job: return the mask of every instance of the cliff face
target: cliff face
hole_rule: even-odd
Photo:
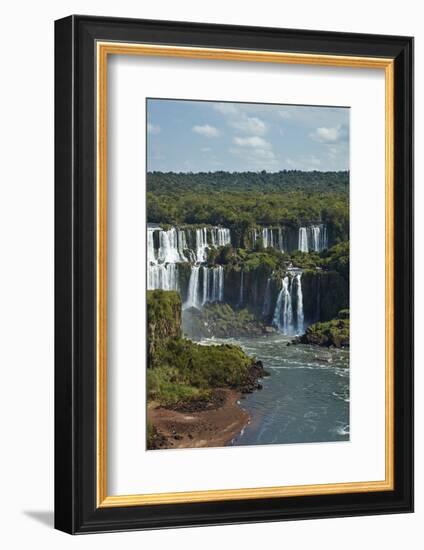
[[[262,265],[255,269],[246,270],[239,267],[227,267],[224,272],[224,301],[234,307],[247,307],[260,318],[269,316],[269,307],[267,302],[274,305],[279,291],[278,282],[271,279],[272,269]],[[270,278],[270,283],[267,282]]]
[[[225,268],[224,301],[234,307],[246,307],[258,317],[269,323],[272,322],[276,301],[281,288],[281,277],[272,274],[272,270],[261,267],[260,268],[242,272],[240,268]],[[308,324],[319,320],[326,321],[334,318],[340,310],[349,307],[349,287],[347,282],[337,271],[305,271],[302,275],[303,305],[305,320]]]
[[[305,271],[302,276],[303,300],[305,319],[310,323],[320,320],[327,321],[336,317],[339,311],[349,307],[349,286],[346,280],[336,271]]]
[[[166,341],[170,338],[181,338],[181,299],[179,293],[175,291],[152,290],[147,292],[147,327],[148,349],[148,363],[150,367],[156,351]]]

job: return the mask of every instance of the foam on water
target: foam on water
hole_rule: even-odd
[[[271,375],[263,379],[263,389],[248,395],[243,401],[243,408],[251,414],[252,421],[236,439],[233,445],[244,445],[344,441],[349,440],[349,350],[321,348],[306,345],[286,346],[290,338],[280,334],[252,338],[209,339],[208,343],[220,344],[225,343],[241,345],[245,351],[263,362],[265,368]]]

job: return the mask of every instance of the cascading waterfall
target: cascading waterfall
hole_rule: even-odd
[[[282,287],[278,296],[274,312],[273,325],[281,332],[286,335],[302,334],[304,330],[303,296],[302,289],[301,278],[302,272],[286,275],[282,280]],[[293,306],[294,301],[296,304],[296,310],[294,315]]]
[[[147,227],[147,289],[177,290],[185,295],[184,308],[192,307],[199,308],[204,304],[224,301],[224,268],[221,264],[209,268],[206,264],[209,249],[231,244],[231,234],[229,229],[221,227],[181,228],[172,227],[166,230],[158,226]],[[262,314],[264,318],[272,317],[274,325],[282,332],[289,335],[303,333],[305,324],[303,308],[302,273],[293,268],[284,276],[275,306],[271,295],[271,278],[267,279],[265,290],[262,300]],[[328,247],[327,229],[324,224],[318,224],[298,228],[298,246],[301,251],[320,251]],[[261,236],[265,248],[272,247],[283,251],[286,239],[296,237],[296,233],[289,235],[284,227],[263,227],[254,231],[254,240]],[[241,269],[238,305],[243,306],[246,302],[246,285],[244,269]],[[182,263],[189,263],[190,274],[187,287],[180,288]],[[317,318],[319,317],[320,297],[317,295]]]
[[[303,296],[301,280],[302,273],[301,272],[296,275],[297,285],[297,333],[299,334],[303,333],[304,329],[304,323],[303,300]]]
[[[277,299],[276,305],[274,313],[273,324],[275,326],[284,334],[292,334],[293,328],[293,316],[290,286],[291,286],[289,277],[286,275],[282,281],[282,287]]]
[[[191,307],[199,308],[207,303],[220,302],[224,301],[224,270],[222,266],[209,267],[205,266],[194,265],[191,270],[186,301],[184,304],[184,309]],[[202,275],[200,277],[200,267]]]
[[[263,227],[260,231],[253,229],[251,233],[253,247],[255,245],[260,235],[262,239],[263,248],[274,248],[283,252],[297,249],[303,252],[307,253],[311,251],[320,252],[328,247],[328,243],[327,228],[325,224],[312,225],[299,227],[296,235],[295,230],[283,226],[275,227]]]
[[[172,227],[166,230],[158,226],[149,226],[147,230],[147,289],[179,290],[178,263],[192,263],[191,271],[194,280],[199,279],[198,274],[193,273],[195,265],[206,263],[208,248],[214,248],[231,244],[231,234],[229,228],[217,227],[206,227],[194,229]],[[223,272],[217,279],[219,288],[223,288]],[[206,293],[210,282],[206,282],[204,286]],[[205,299],[211,301],[210,297]],[[210,275],[206,274],[206,278]],[[223,289],[221,294],[223,297]]]
[[[194,265],[191,270],[188,288],[187,299],[186,303],[184,304],[184,308],[194,307],[195,308],[199,308],[200,305],[199,300],[199,276],[200,266]]]
[[[224,297],[224,271],[222,266],[218,266],[212,269],[213,274],[212,295],[211,302],[222,302]]]
[[[231,244],[231,236],[229,228],[225,228],[216,227],[211,229],[211,235],[214,239],[216,244],[214,245],[219,247],[221,246],[225,246]]]
[[[230,230],[227,228],[214,227],[210,228],[202,228],[196,229],[196,261],[203,264],[207,259],[207,252],[208,248],[214,248],[224,246],[231,244],[231,237]]]
[[[209,291],[210,283],[210,269],[204,265],[202,269],[203,273],[203,284],[202,301],[202,305],[210,301],[209,297],[210,295]]]
[[[262,231],[262,235],[263,247],[266,248],[272,246],[272,230],[268,228],[263,228]]]
[[[148,265],[153,264],[155,264],[157,259],[154,244],[154,229],[148,228],[147,233],[147,259]]]
[[[284,232],[282,227],[275,228],[262,228],[262,240],[264,248],[274,248],[284,252],[285,247],[284,242]],[[254,237],[254,244],[257,238],[257,233],[255,230]]]
[[[178,233],[175,228],[171,228],[166,231],[160,231],[159,236],[160,244],[158,254],[158,260],[162,263],[177,263],[183,261],[183,256],[181,256],[179,252],[178,239]]]
[[[298,241],[298,249],[303,252],[310,252],[308,251],[320,252],[328,247],[328,243],[327,228],[325,224],[316,225],[301,227],[299,228]]]
[[[316,251],[318,251],[320,247],[320,229],[318,226],[314,226],[311,228],[312,238],[312,249]]]
[[[179,290],[178,277],[178,270],[176,264],[158,264],[149,266],[147,277],[147,288],[150,290],[156,289],[169,290]]]
[[[205,262],[207,258],[207,250],[208,246],[207,239],[207,228],[200,228],[196,230],[196,261],[200,263]]]
[[[182,260],[181,258],[178,246],[178,234],[174,227],[167,231],[163,231],[158,228],[148,228],[147,233],[147,261],[148,265],[147,272],[147,289],[178,290],[178,271],[176,263]],[[156,251],[155,247],[155,232],[158,232],[159,247]]]
[[[300,227],[299,230],[299,241],[298,248],[301,252],[305,252],[305,253],[309,252],[308,242],[307,229],[306,227]]]

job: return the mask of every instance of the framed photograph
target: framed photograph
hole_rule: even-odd
[[[55,22],[55,250],[56,306],[55,345],[55,527],[73,534],[125,530],[405,512],[413,510],[413,207],[413,38],[405,37],[72,16]]]

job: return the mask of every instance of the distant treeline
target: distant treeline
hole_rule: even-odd
[[[287,191],[318,192],[338,192],[347,193],[349,188],[349,171],[330,172],[312,171],[285,170],[277,172],[227,172],[223,171],[191,173],[159,172],[149,172],[147,179],[148,190],[154,192],[162,192],[173,191],[177,186],[179,190],[193,191],[217,192],[234,191],[261,190],[265,192]]]
[[[264,172],[244,172],[238,173],[220,172],[198,173],[149,172],[147,176],[147,222],[173,225],[184,224],[197,224],[222,225],[242,232],[249,227],[257,225],[290,225],[295,226],[321,222],[327,224],[336,242],[347,240],[349,236],[349,172],[304,172],[295,170],[272,173]]]

